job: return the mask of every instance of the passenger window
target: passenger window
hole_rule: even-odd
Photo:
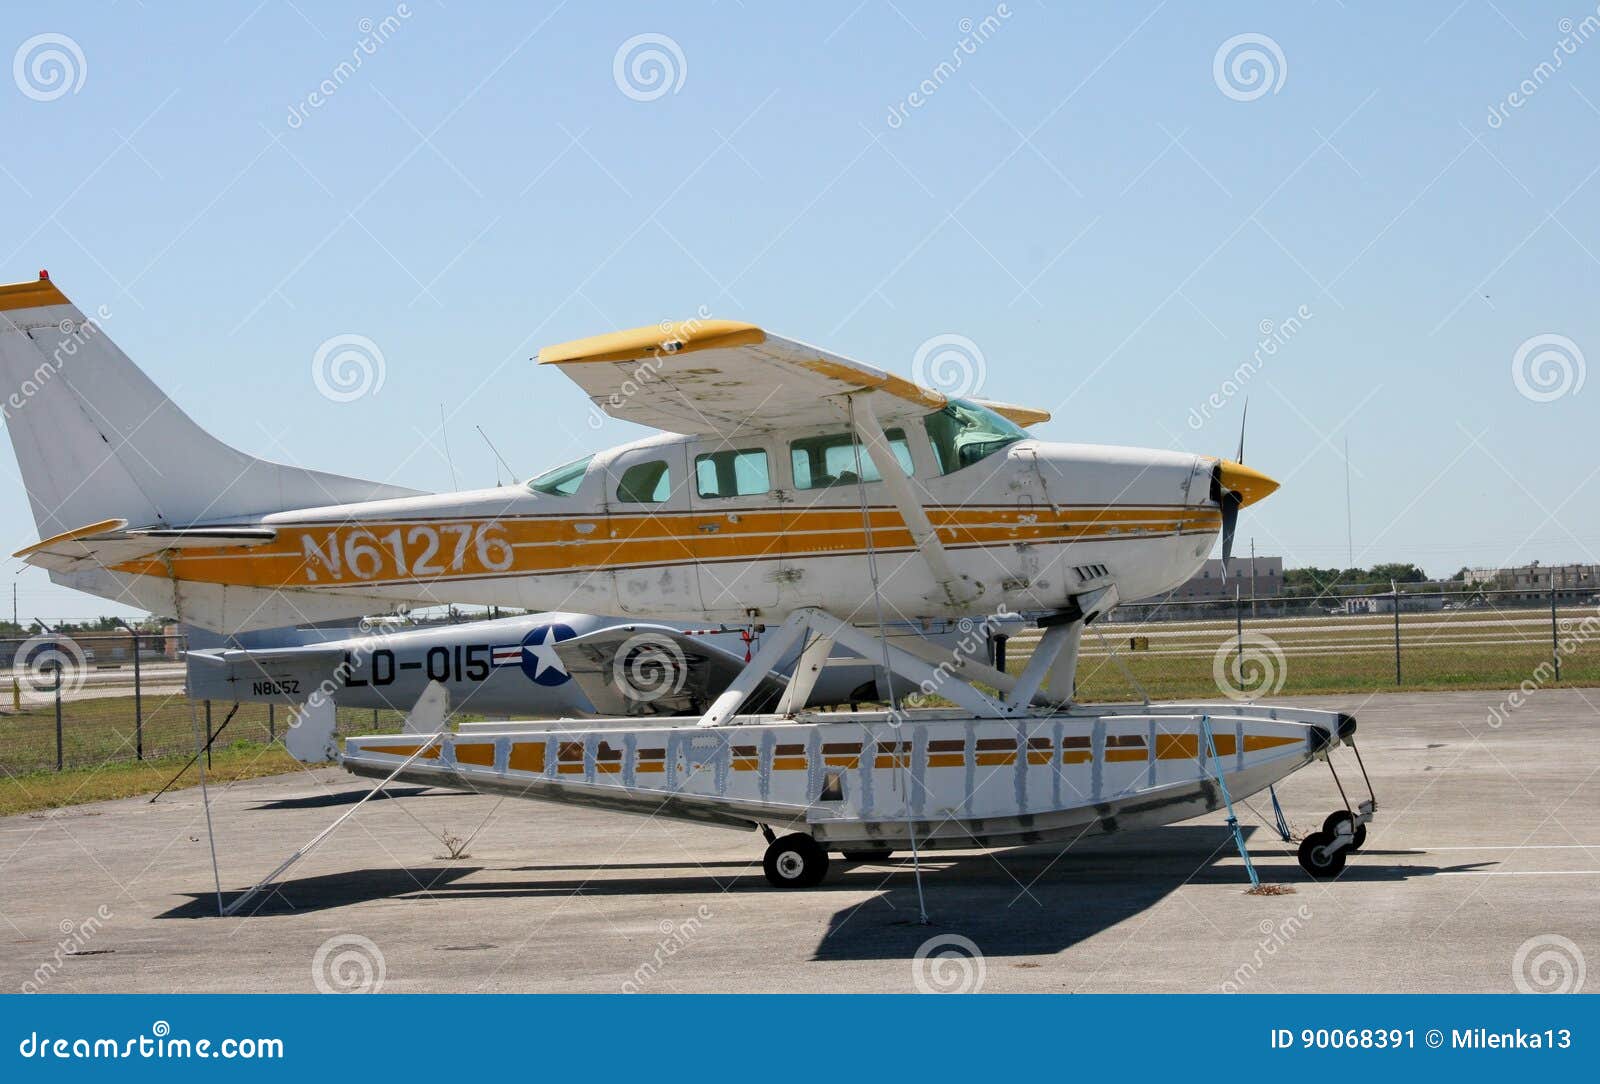
[[[721,498],[764,494],[770,490],[767,452],[763,448],[719,451],[696,456],[695,471],[698,495],[703,498]]]
[[[801,490],[824,488],[839,485],[854,485],[857,481],[856,443],[848,433],[836,433],[793,441],[790,446],[795,488]],[[885,433],[894,456],[908,476],[914,473],[911,455],[903,429],[890,429]],[[864,445],[860,452],[861,481],[880,482],[881,476]]]
[[[627,503],[663,503],[669,498],[671,490],[669,465],[664,461],[651,461],[633,465],[624,472],[617,485],[616,496],[619,501]]]

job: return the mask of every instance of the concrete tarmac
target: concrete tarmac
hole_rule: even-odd
[[[1488,723],[1504,694],[1476,692],[1305,698],[1304,703],[1352,711],[1381,807],[1364,848],[1335,882],[1312,882],[1257,814],[1271,815],[1265,794],[1239,810],[1258,871],[1287,895],[1248,895],[1245,870],[1219,814],[1161,829],[1002,852],[939,852],[922,863],[930,925],[921,926],[910,859],[834,867],[820,889],[778,892],[763,880],[759,835],[399,785],[396,798],[371,801],[242,918],[218,918],[200,790],[0,819],[0,989],[55,991],[285,991],[377,985],[383,991],[883,991],[952,987],[998,992],[1487,991],[1573,987],[1600,947],[1600,690],[1537,691],[1499,727]],[[332,768],[248,781],[211,792],[224,899],[255,882],[352,806],[368,785]],[[1337,803],[1328,767],[1314,763],[1279,789],[1293,827],[1309,832]],[[1353,797],[1364,788],[1348,749],[1334,761]],[[948,959],[954,937],[968,939],[982,959]],[[933,937],[933,960],[916,959]]]

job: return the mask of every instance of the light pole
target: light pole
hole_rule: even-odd
[[[142,687],[138,632],[131,625],[119,618],[113,618],[115,623],[130,633],[132,640],[135,690],[134,688],[136,739],[136,759],[142,761],[143,757],[142,706]]]

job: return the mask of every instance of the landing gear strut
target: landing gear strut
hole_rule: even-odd
[[[791,833],[772,842],[767,849],[763,861],[763,869],[768,882],[779,889],[812,887],[820,883],[826,875],[829,863],[828,854],[811,835],[803,833]]]
[[[1367,832],[1365,823],[1358,823],[1356,815],[1348,810],[1338,810],[1328,815],[1323,823],[1322,832],[1331,837],[1349,835],[1352,841],[1348,844],[1348,850],[1353,852],[1360,850],[1366,840]]]
[[[1312,877],[1322,879],[1337,877],[1344,868],[1348,855],[1357,851],[1364,845],[1367,835],[1367,823],[1373,818],[1377,803],[1367,774],[1354,740],[1355,719],[1342,716],[1336,745],[1341,742],[1350,746],[1367,787],[1369,797],[1352,808],[1331,756],[1331,748],[1325,756],[1344,807],[1329,814],[1323,822],[1321,830],[1307,835],[1298,849],[1298,863]]]

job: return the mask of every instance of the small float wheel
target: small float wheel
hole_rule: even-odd
[[[1334,838],[1330,833],[1316,832],[1305,837],[1298,850],[1298,861],[1302,868],[1311,876],[1318,879],[1330,879],[1342,872],[1346,861],[1347,849],[1330,847]]]
[[[893,850],[886,848],[874,849],[848,850],[842,852],[842,856],[847,862],[864,863],[877,863],[886,861],[892,856]]]
[[[798,888],[811,887],[820,883],[826,874],[829,862],[827,853],[810,834],[792,833],[778,839],[767,848],[763,862],[764,873],[769,883],[778,888]]]
[[[1349,810],[1338,810],[1328,815],[1323,824],[1322,832],[1330,836],[1335,836],[1339,834],[1341,825],[1354,821],[1354,815]],[[1347,849],[1352,852],[1360,850],[1366,839],[1367,834],[1366,825],[1362,824],[1355,826],[1352,836],[1352,842]]]

